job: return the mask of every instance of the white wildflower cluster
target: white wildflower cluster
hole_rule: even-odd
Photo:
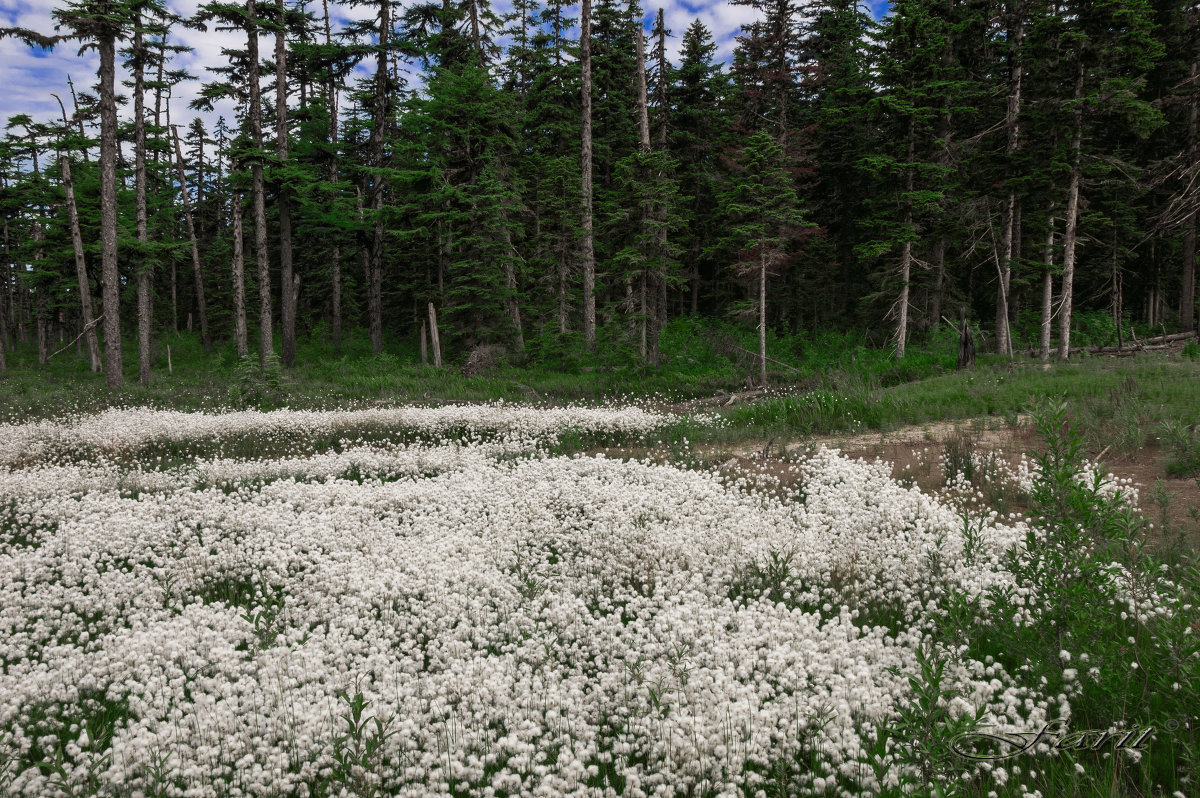
[[[1037,466],[1023,453],[1015,460],[1006,456],[1001,448],[993,451],[973,451],[970,456],[974,480],[962,471],[956,471],[947,481],[943,493],[951,502],[964,509],[973,505],[983,505],[986,493],[979,488],[1010,490],[1021,496],[1028,496],[1032,493],[1037,475]],[[1133,508],[1138,506],[1139,492],[1132,479],[1118,477],[1110,472],[1100,478],[1097,493],[1102,498],[1111,499],[1121,495]],[[1098,465],[1084,460],[1075,479],[1081,485],[1090,487],[1097,483]],[[946,456],[942,455],[941,462],[944,471],[946,466]]]
[[[25,764],[6,789],[17,795],[51,795],[60,776],[29,763],[59,757],[68,783],[94,779],[100,793],[157,791],[170,795],[292,795],[356,784],[390,795],[613,795],[618,782],[627,796],[755,793],[771,767],[821,753],[820,769],[796,782],[812,794],[855,794],[880,788],[866,760],[870,736],[910,698],[907,680],[940,596],[952,589],[973,596],[1010,579],[999,565],[1004,551],[1024,539],[1024,526],[985,519],[968,558],[960,516],[937,500],[893,481],[887,464],[853,461],[826,449],[799,465],[802,503],[740,477],[606,457],[551,457],[535,443],[562,427],[637,432],[665,422],[643,411],[546,412],[495,407],[398,413],[380,424],[428,424],[431,430],[490,428],[504,433],[495,439],[362,445],[274,460],[204,460],[157,470],[132,470],[104,461],[39,465],[4,448],[21,466],[0,470],[0,757]],[[219,436],[260,424],[298,436],[365,423],[339,414],[140,415],[107,413],[112,438],[97,419],[17,435],[29,446],[74,431],[103,453],[161,436]],[[1000,728],[1033,728],[1070,712],[1062,697],[1044,696],[995,664],[957,656],[946,669],[954,716],[983,710],[984,722]],[[367,760],[347,727],[354,695],[361,693],[360,739],[378,741]],[[789,564],[778,597],[760,577],[772,556]]]
[[[358,431],[414,432],[433,437],[449,433],[465,438],[497,433],[551,440],[567,429],[586,434],[645,434],[677,421],[678,417],[634,407],[602,408],[572,406],[542,409],[499,402],[490,404],[384,408],[344,411],[300,411],[287,409],[265,412],[251,410],[220,413],[193,413],[143,408],[113,409],[96,415],[27,424],[0,424],[0,465],[34,462],[65,452],[112,454],[134,450],[147,443],[209,441],[248,436],[264,442],[294,444],[319,435],[351,435]],[[693,416],[700,424],[711,420],[707,416]]]
[[[1100,478],[1097,492],[1099,496],[1110,499],[1122,496],[1133,507],[1137,507],[1139,500],[1139,491],[1131,478],[1120,478],[1110,472]],[[1084,461],[1077,479],[1082,485],[1091,486],[1096,483],[1098,467],[1089,461]]]

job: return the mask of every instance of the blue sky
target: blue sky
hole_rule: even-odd
[[[99,60],[93,50],[80,55],[77,44],[64,43],[48,53],[11,39],[0,41],[0,121],[6,122],[14,114],[26,113],[40,120],[59,117],[58,106],[49,93],[57,93],[69,103],[68,75],[74,80],[77,90],[91,90]],[[193,31],[182,28],[172,35],[172,41],[194,47],[194,52],[177,56],[173,64],[201,78],[178,86],[171,110],[173,124],[186,124],[197,114],[186,106],[197,95],[201,82],[212,78],[205,67],[222,63],[221,49],[244,47],[244,38],[240,32]],[[662,4],[667,25],[674,35],[670,43],[672,58],[677,54],[680,37],[691,21],[699,17],[714,34],[720,47],[719,58],[728,59],[739,27],[755,19],[755,11],[718,0],[668,0]],[[53,33],[52,9],[64,4],[62,0],[4,0],[0,10],[0,27],[16,26]],[[167,6],[179,15],[187,17],[195,13],[200,0],[166,0]],[[331,1],[331,12],[336,20],[364,17],[369,13],[366,9],[352,10]],[[226,105],[203,115],[210,124],[221,113],[232,119],[232,106]],[[886,0],[866,0],[877,16],[886,8]],[[647,19],[652,19],[660,3],[644,0],[648,9]],[[272,37],[263,37],[263,53],[269,55],[272,45]],[[510,6],[506,0],[499,0],[494,7],[503,13]],[[370,69],[368,65],[360,69],[365,73]],[[118,80],[125,78],[119,69]]]

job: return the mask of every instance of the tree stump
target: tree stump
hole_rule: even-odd
[[[973,368],[975,364],[975,346],[972,333],[969,326],[964,319],[960,328],[957,369],[962,370],[968,368]]]

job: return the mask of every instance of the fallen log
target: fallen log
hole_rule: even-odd
[[[1139,341],[1134,336],[1134,345],[1127,345],[1123,347],[1111,346],[1073,347],[1069,350],[1071,354],[1087,353],[1092,354],[1131,354],[1141,351],[1158,351],[1175,348],[1178,344],[1197,338],[1197,332],[1184,332],[1159,336]],[[1039,354],[1039,349],[1031,348],[1017,353],[1026,356],[1035,356]]]

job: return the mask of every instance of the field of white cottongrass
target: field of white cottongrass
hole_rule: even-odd
[[[1085,794],[1091,781],[1118,780],[1165,794],[1192,795],[1196,652],[1184,572],[1130,558],[1113,541],[1134,541],[1123,493],[1091,472],[1066,475],[1070,457],[1005,472],[1043,507],[1061,498],[1061,515],[1044,520],[1002,516],[971,501],[968,483],[933,496],[893,480],[887,464],[853,461],[827,448],[764,473],[603,455],[606,445],[654,446],[681,419],[631,407],[542,409],[497,405],[357,411],[194,414],[132,409],[51,422],[0,427],[0,795],[772,796],[932,793],[1047,795],[1068,782]],[[953,735],[982,726],[994,733],[1034,731],[1055,720],[1096,722],[1124,684],[1131,696],[1102,725],[1144,726],[1177,717],[1166,765],[1157,750],[1073,752],[1042,744],[1021,758],[981,763],[950,752]],[[1126,684],[1146,651],[1145,683]],[[585,454],[560,455],[565,437]],[[719,421],[696,416],[690,428]]]

